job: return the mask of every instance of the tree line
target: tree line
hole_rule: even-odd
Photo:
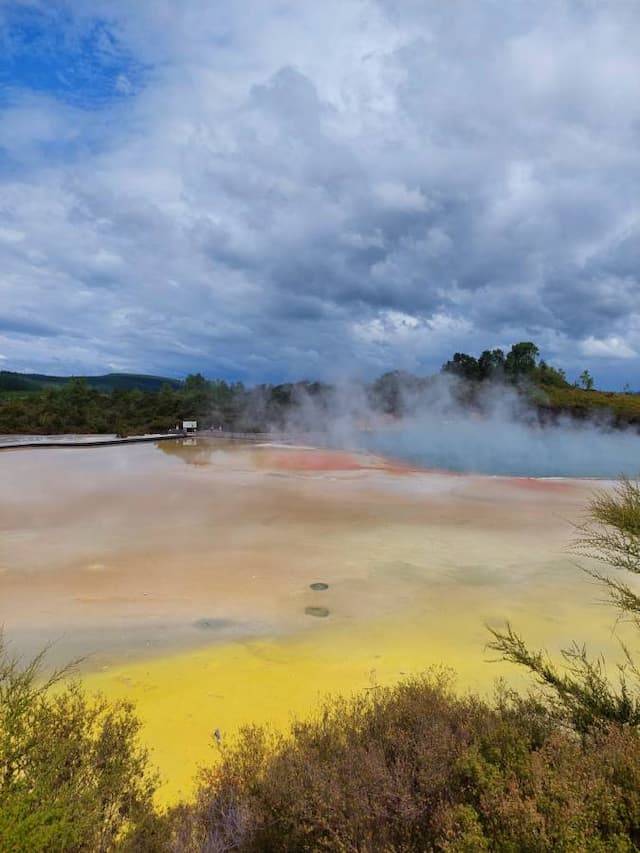
[[[30,375],[23,381],[18,374],[3,372],[0,377],[0,434],[104,433],[123,435],[166,432],[187,419],[197,419],[200,427],[258,433],[272,428],[283,430],[299,425],[303,431],[310,425],[302,416],[310,407],[318,421],[340,414],[366,412],[396,417],[409,415],[430,400],[443,376],[454,381],[449,383],[452,402],[459,406],[481,409],[485,388],[504,384],[523,397],[543,422],[563,414],[582,419],[596,413],[607,413],[615,426],[640,425],[640,396],[596,391],[592,376],[584,370],[578,383],[570,384],[563,371],[546,363],[533,341],[516,342],[506,354],[502,349],[485,350],[477,357],[457,351],[443,366],[440,375],[422,377],[400,370],[388,371],[372,382],[352,383],[346,395],[333,385],[311,381],[260,385],[248,388],[242,383],[205,379],[199,372],[179,381],[124,374],[101,377],[69,378]]]
[[[527,381],[542,385],[564,388],[571,387],[564,370],[550,365],[540,357],[540,350],[533,342],[523,341],[513,345],[507,354],[501,349],[485,350],[477,358],[466,353],[456,352],[451,360],[444,364],[442,370],[467,381],[498,381],[516,383]],[[584,369],[574,386],[590,391],[594,389],[594,380],[589,371]]]

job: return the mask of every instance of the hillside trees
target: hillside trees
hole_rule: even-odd
[[[389,414],[400,415],[405,414],[408,401],[415,399],[425,390],[429,381],[415,376],[405,371],[396,370],[387,372],[374,381],[369,389],[368,398],[371,406],[374,410]]]
[[[534,381],[539,378],[537,374],[542,371],[547,377],[552,370],[556,377],[562,376],[559,371],[555,371],[543,362],[538,363],[539,349],[533,342],[525,341],[514,344],[506,355],[502,349],[484,350],[478,359],[468,354],[458,352],[453,355],[452,359],[444,364],[442,370],[466,381],[504,380],[516,383],[526,379]]]
[[[516,381],[522,378],[530,376],[536,368],[539,355],[539,349],[535,344],[529,341],[515,343],[505,358],[505,371],[507,375],[512,381]]]
[[[500,379],[504,376],[505,368],[505,355],[503,349],[484,350],[478,360],[478,366],[480,374],[480,378],[493,379]]]
[[[115,433],[121,435],[161,432],[166,432],[184,419],[197,419],[202,427],[210,425],[232,427],[240,416],[246,395],[242,383],[227,383],[221,380],[210,382],[197,374],[188,377],[177,389],[166,382],[158,391],[145,391],[139,388],[124,389],[119,387],[110,392],[102,392],[92,387],[83,379],[72,379],[67,383],[20,395],[0,395],[0,434]]]
[[[546,410],[554,409],[549,404],[547,393],[549,389],[569,389],[570,386],[563,371],[550,365],[544,360],[539,358],[539,349],[534,343],[525,341],[514,344],[506,355],[502,349],[484,350],[477,359],[465,353],[455,353],[453,357],[443,365],[442,372],[456,377],[468,385],[471,398],[476,399],[475,389],[479,389],[486,383],[504,383],[516,386],[519,392],[524,393],[531,404],[540,406]]]
[[[261,385],[247,389],[242,383],[206,379],[200,374],[189,375],[182,383],[172,379],[159,386],[157,378],[124,374],[100,378],[114,390],[96,388],[96,377],[69,379],[30,390],[0,390],[0,434],[114,433],[128,435],[168,431],[185,419],[197,419],[199,426],[251,432],[322,427],[331,419],[347,412],[358,421],[369,413],[406,417],[435,402],[442,408],[449,398],[453,408],[480,411],[491,396],[484,393],[494,387],[510,386],[525,403],[529,414],[538,414],[541,422],[548,423],[564,415],[581,420],[594,416],[601,422],[607,419],[614,427],[640,426],[640,395],[593,390],[589,374],[588,390],[569,384],[563,372],[539,358],[537,346],[531,342],[518,342],[506,353],[500,349],[484,350],[478,357],[458,352],[441,368],[444,374],[461,381],[450,383],[437,376],[418,376],[403,370],[389,370],[373,381],[332,386],[321,382],[305,381]],[[18,374],[8,374],[10,384],[15,384]]]

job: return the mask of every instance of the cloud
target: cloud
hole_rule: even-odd
[[[477,351],[525,338],[538,341],[548,359],[578,374],[594,358],[599,381],[623,385],[620,364],[633,371],[640,365],[633,343],[640,324],[640,217],[638,210],[640,104],[634,88],[640,76],[640,14],[633,5],[604,6],[569,0],[502,6],[483,0],[462,12],[452,3],[373,0],[329,0],[321,5],[250,0],[216,4],[194,0],[172,5],[160,0],[42,3],[2,4],[0,79],[11,96],[0,102],[0,288],[3,316],[11,322],[41,322],[58,333],[25,336],[7,325],[0,343],[11,366],[72,371],[105,369],[110,365],[177,375],[191,370],[252,380],[376,372],[396,367],[433,371],[455,350]],[[30,59],[29,32],[39,46],[37,63]]]
[[[603,340],[599,340],[590,335],[582,344],[582,351],[586,356],[601,357],[619,359],[633,359],[638,357],[638,353],[633,349],[623,340],[617,337],[613,336]]]

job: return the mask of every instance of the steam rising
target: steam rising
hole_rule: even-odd
[[[302,393],[286,425],[287,431],[310,436],[314,442],[338,447],[369,450],[422,467],[487,474],[541,477],[600,477],[637,476],[640,471],[640,436],[636,431],[615,429],[605,420],[577,421],[565,416],[551,424],[541,424],[539,412],[511,388],[495,385],[471,406],[460,401],[460,387],[455,381],[440,375],[418,393],[403,393],[401,418],[385,417],[372,407],[370,398],[361,386],[339,386],[320,401]]]
[[[422,417],[408,421],[386,431],[376,431],[365,445],[388,456],[400,458],[421,466],[489,474],[541,477],[616,477],[622,474],[635,477],[640,469],[640,438],[636,433],[607,431],[593,425],[579,426],[568,423],[547,427],[537,426],[493,416],[483,420],[469,419],[462,416],[441,420],[425,412]]]

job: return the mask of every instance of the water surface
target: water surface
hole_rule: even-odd
[[[84,654],[81,670],[92,687],[135,700],[145,721],[145,735],[168,782],[162,793],[167,800],[186,794],[196,764],[207,760],[212,730],[219,726],[226,738],[242,723],[267,720],[284,726],[293,713],[307,713],[322,694],[389,682],[440,662],[455,667],[463,685],[487,690],[499,674],[517,679],[510,670],[487,663],[485,625],[513,621],[532,641],[556,649],[577,637],[610,655],[618,653],[609,613],[566,550],[572,534],[571,522],[580,518],[592,489],[608,485],[581,480],[553,481],[432,473],[365,454],[193,440],[100,448],[0,451],[0,618],[13,648],[28,655],[53,639],[52,661]]]

